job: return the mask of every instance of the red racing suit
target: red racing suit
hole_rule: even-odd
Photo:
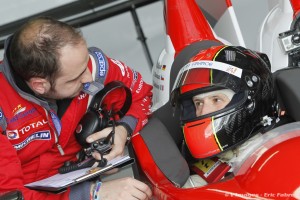
[[[69,199],[70,187],[65,193],[57,194],[36,191],[28,189],[23,185],[31,182],[46,178],[57,173],[59,168],[63,165],[65,161],[76,160],[76,154],[82,149],[75,139],[74,132],[79,121],[86,111],[88,104],[89,95],[83,92],[79,95],[71,100],[60,118],[47,102],[38,98],[31,93],[25,92],[18,87],[16,75],[15,77],[9,65],[8,59],[5,55],[3,60],[0,65],[0,83],[1,87],[0,94],[0,135],[0,194],[4,192],[18,189],[21,190],[26,200],[33,199],[53,200],[58,199]],[[111,81],[118,80],[122,82],[131,89],[132,95],[132,103],[130,109],[122,119],[125,124],[127,118],[134,118],[137,123],[130,126],[135,128],[134,132],[138,131],[147,123],[147,119],[150,112],[152,93],[152,87],[143,81],[140,74],[128,67],[122,62],[109,58],[103,54],[100,49],[94,48],[89,48],[90,58],[88,66],[96,81],[105,85]],[[119,102],[120,96],[116,95],[109,99],[112,102]],[[60,147],[64,151],[64,156],[59,152]]]

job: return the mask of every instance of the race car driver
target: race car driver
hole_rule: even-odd
[[[190,154],[189,162],[192,170],[195,175],[188,180],[184,187],[200,186],[217,181],[235,168],[235,164],[239,159],[243,159],[241,153],[246,149],[263,133],[273,128],[278,121],[278,116],[276,99],[274,86],[268,58],[264,55],[242,47],[228,46],[215,46],[200,51],[196,56],[192,57],[186,65],[182,67],[177,76],[171,95],[171,101],[173,106],[181,109],[181,123],[188,154]]]

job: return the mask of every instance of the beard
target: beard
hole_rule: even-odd
[[[42,95],[45,98],[53,101],[53,100],[55,101],[56,100],[71,99],[79,95],[82,89],[82,86],[80,89],[76,90],[77,91],[71,94],[67,95],[63,94],[65,93],[58,92],[54,86],[51,86],[50,90],[46,93]]]

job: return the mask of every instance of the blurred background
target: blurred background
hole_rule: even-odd
[[[0,55],[1,60],[3,57],[3,42],[9,35],[30,17],[38,15],[50,15],[80,28],[89,46],[96,46],[103,50],[108,56],[123,61],[129,66],[141,72],[146,82],[152,84],[152,79],[151,70],[165,44],[165,33],[163,17],[163,0],[57,0],[28,0],[24,1],[14,0],[1,0],[2,5],[0,8],[0,38],[1,42]],[[261,23],[271,8],[276,4],[277,0],[232,0],[232,2],[245,43],[246,47],[255,49],[258,32]]]

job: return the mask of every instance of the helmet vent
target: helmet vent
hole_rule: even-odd
[[[236,57],[236,52],[234,51],[229,50],[225,50],[225,57],[226,61],[235,61]]]

